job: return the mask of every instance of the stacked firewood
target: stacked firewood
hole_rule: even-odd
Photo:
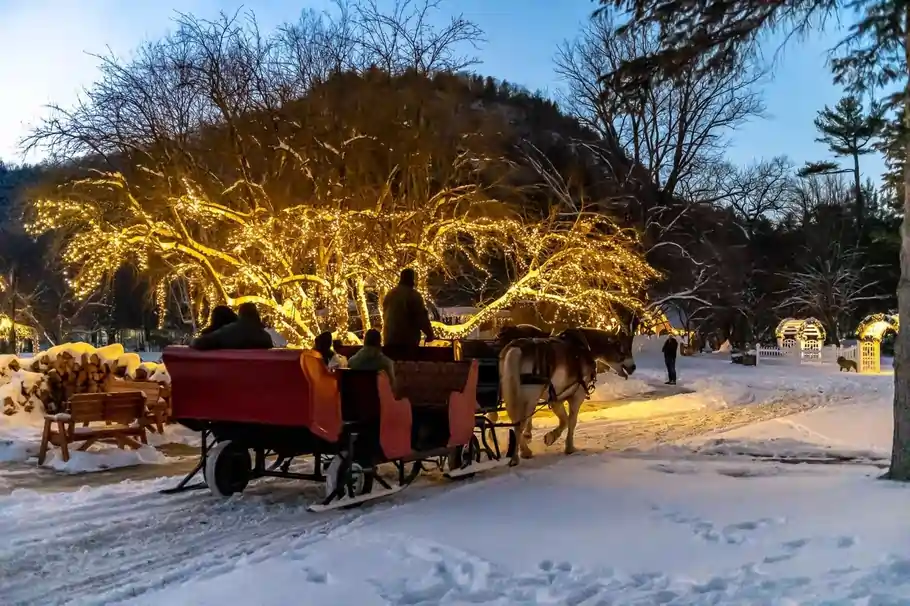
[[[50,400],[50,394],[48,389],[46,376],[42,374],[23,370],[19,360],[14,356],[0,356],[0,407],[5,415],[12,415],[20,410],[31,412],[36,409],[40,411],[46,408],[45,402]]]
[[[33,358],[20,358],[6,361],[5,380],[2,361],[0,359],[0,401],[6,415],[13,414],[19,409],[30,412],[38,401],[43,407],[43,412],[52,413],[59,412],[66,401],[74,394],[110,391],[116,381],[122,380],[158,382],[162,387],[161,394],[168,402],[170,397],[170,381],[163,364],[142,362],[138,354],[124,352],[122,345],[114,344],[97,349],[86,343],[72,343],[58,346],[39,353]]]

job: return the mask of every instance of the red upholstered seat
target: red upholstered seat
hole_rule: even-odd
[[[168,347],[164,353],[164,362],[171,377],[173,417],[177,420],[191,420],[259,424],[292,427],[305,427],[324,440],[337,441],[341,431],[341,402],[336,378],[326,368],[315,352],[287,349],[198,351],[185,347]]]

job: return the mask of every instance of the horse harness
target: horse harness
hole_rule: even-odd
[[[592,354],[590,346],[583,334],[579,333],[572,333],[572,339],[557,337],[552,337],[544,339],[529,339],[535,346],[532,371],[530,374],[524,374],[520,377],[522,384],[546,384],[548,399],[544,404],[563,401],[574,394],[579,387],[585,390],[586,400],[591,396],[596,386],[596,361]],[[547,348],[544,353],[549,354],[545,358],[541,356],[539,346],[545,343],[551,343],[555,341],[560,341],[568,345],[570,349],[576,354],[572,360],[576,375],[576,381],[557,395],[552,379],[553,354],[552,349]],[[590,377],[584,377],[584,363],[588,364],[593,370]],[[572,347],[574,344],[581,347]]]

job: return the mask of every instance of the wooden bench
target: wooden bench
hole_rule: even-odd
[[[161,387],[158,383],[149,381],[114,380],[110,382],[107,389],[107,393],[115,393],[135,391],[141,391],[145,395],[147,408],[151,423],[148,428],[151,430],[157,430],[157,433],[163,434],[164,430],[164,424],[168,422],[169,417],[166,403],[160,398]]]
[[[46,414],[43,433],[37,463],[44,464],[49,444],[61,447],[63,461],[69,461],[69,444],[83,442],[78,450],[85,451],[97,441],[107,441],[115,443],[121,448],[129,447],[137,449],[143,444],[147,444],[146,429],[148,422],[148,412],[146,406],[146,395],[141,391],[126,391],[117,393],[75,394],[67,401],[64,412],[56,414]],[[90,423],[106,423],[102,426],[91,426]]]

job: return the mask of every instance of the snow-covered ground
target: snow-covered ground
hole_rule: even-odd
[[[628,381],[605,378],[592,399],[614,402],[585,411],[578,427],[580,454],[564,457],[561,442],[547,449],[537,438],[533,445],[538,456],[522,465],[453,484],[431,475],[394,498],[355,510],[310,514],[304,510],[321,493],[318,486],[283,480],[261,481],[237,497],[220,501],[203,492],[166,496],[156,493],[177,478],[111,484],[58,493],[17,490],[0,499],[0,604],[258,604],[569,604],[577,606],[608,604],[910,604],[910,559],[906,555],[907,534],[900,522],[910,506],[910,487],[876,480],[890,449],[892,377],[838,373],[831,368],[764,365],[746,369],[712,355],[680,360],[680,386],[666,387],[659,358],[640,357],[636,375]],[[542,417],[538,430],[554,422]]]
[[[70,459],[64,463],[59,449],[51,446],[47,459],[44,464],[46,468],[69,474],[76,474],[149,464],[164,464],[169,462],[169,458],[157,450],[157,446],[168,444],[197,445],[199,441],[196,433],[179,426],[165,426],[165,434],[147,433],[149,443],[136,450],[122,450],[113,445],[99,443],[94,445],[87,451],[77,451],[78,444],[70,448]],[[3,484],[3,464],[27,464],[36,465],[44,421],[43,414],[36,409],[30,413],[21,412],[11,416],[0,416],[0,488]]]

